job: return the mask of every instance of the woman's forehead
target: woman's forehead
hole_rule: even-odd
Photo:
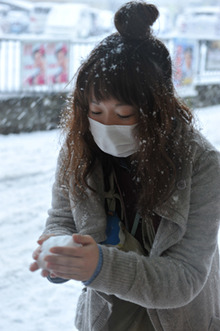
[[[88,96],[89,102],[95,101],[98,102],[103,101],[107,101],[111,100],[117,102],[115,103],[129,104],[128,100],[125,99],[127,98],[122,97],[119,90],[117,94],[113,89],[109,88],[110,89],[103,88],[103,86],[91,86],[89,90],[89,94]]]

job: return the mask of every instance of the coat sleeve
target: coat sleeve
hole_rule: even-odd
[[[199,169],[193,175],[191,179],[191,186],[190,207],[185,234],[180,241],[166,250],[159,256],[149,257],[137,255],[133,252],[126,253],[116,249],[103,246],[101,246],[103,254],[103,265],[99,274],[89,287],[107,294],[113,294],[120,298],[140,305],[147,308],[155,308],[160,309],[181,307],[192,301],[200,292],[203,288],[209,276],[214,256],[218,247],[218,233],[220,213],[220,164],[218,151],[208,151],[203,153],[199,160]]]
[[[46,226],[43,233],[45,234],[49,234],[51,233],[57,235],[71,235],[76,232],[76,229],[71,209],[68,185],[61,185],[60,179],[62,167],[63,162],[62,161],[65,155],[65,146],[63,146],[59,154],[56,170],[55,177],[55,181],[53,185],[52,192],[52,199],[51,208],[48,212],[48,217],[46,222]]]

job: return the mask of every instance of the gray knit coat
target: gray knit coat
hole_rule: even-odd
[[[220,215],[220,155],[212,145],[198,132],[194,132],[190,137],[188,143],[192,156],[191,160],[185,160],[176,182],[176,188],[168,200],[154,211],[162,218],[149,256],[140,255],[133,252],[124,252],[113,247],[101,246],[103,254],[103,264],[100,272],[93,282],[83,290],[78,302],[76,316],[76,327],[81,331],[108,331],[107,321],[111,313],[112,305],[111,294],[146,308],[152,323],[156,331],[220,331],[220,276],[218,248],[218,234]],[[64,153],[60,153],[52,195],[52,207],[49,212],[44,233],[53,233],[57,235],[77,233],[90,235],[99,243],[105,240],[106,220],[104,205],[104,188],[102,166],[98,164],[89,179],[89,184],[96,189],[95,193],[88,189],[87,195],[77,199],[73,197],[70,190],[65,189],[59,185],[60,163]],[[142,226],[143,238],[145,242],[147,221],[143,215]]]

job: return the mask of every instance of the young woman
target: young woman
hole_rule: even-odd
[[[34,253],[34,260],[38,257],[42,243],[50,236],[67,234],[73,235],[75,242],[80,243],[82,247],[55,247],[50,250],[57,254],[45,256],[49,271],[43,270],[42,274],[55,283],[72,279],[82,281],[86,287],[79,299],[76,315],[76,326],[78,330],[103,330],[126,331],[130,330],[182,331],[191,330],[195,331],[220,330],[219,256],[217,239],[220,215],[220,160],[218,151],[193,127],[191,111],[176,97],[172,81],[172,66],[169,53],[164,44],[153,36],[150,28],[159,15],[156,6],[137,1],[126,3],[115,15],[115,25],[118,32],[109,36],[98,45],[79,69],[73,94],[72,109],[63,115],[62,125],[66,135],[65,142],[60,153],[53,190],[52,203],[44,233],[38,241],[39,246]],[[35,261],[30,268],[33,272],[39,268]]]

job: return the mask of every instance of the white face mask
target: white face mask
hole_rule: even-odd
[[[137,124],[129,125],[105,125],[98,122],[88,117],[90,125],[90,130],[93,136],[95,142],[102,151],[113,156],[120,157],[127,157],[138,151],[138,145],[137,141],[134,136],[133,131]]]

